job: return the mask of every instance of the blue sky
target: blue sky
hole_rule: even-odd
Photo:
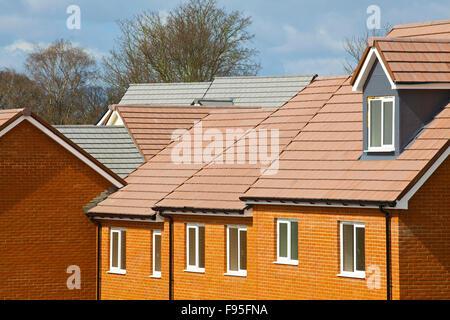
[[[367,15],[367,6],[376,5],[381,8],[381,24],[390,23],[391,25],[435,20],[450,19],[450,4],[448,0],[435,0],[421,1],[407,0],[385,1],[365,0],[353,1],[347,0],[335,1],[313,0],[218,0],[218,5],[229,10],[239,10],[252,17],[253,23],[249,31],[256,34],[252,45],[260,51],[258,58],[262,66],[260,75],[275,75],[317,73],[321,75],[343,74],[342,62],[347,57],[342,45],[345,38],[365,32]],[[0,68],[11,67],[21,71],[25,56],[37,44],[45,45],[59,38],[67,39],[85,48],[98,59],[107,54],[114,44],[114,39],[119,33],[116,20],[128,18],[144,10],[158,11],[163,14],[180,3],[180,0],[23,0],[0,0]],[[70,30],[66,28],[67,7],[74,4],[81,8],[81,30]]]

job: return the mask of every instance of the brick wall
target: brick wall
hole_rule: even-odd
[[[253,218],[174,216],[174,295],[175,299],[386,299],[386,262],[385,217],[378,209],[256,205],[254,209]],[[412,198],[409,211],[388,209],[391,213],[392,297],[396,299],[429,298],[449,298],[450,243],[448,190],[449,165],[447,160]],[[167,299],[168,277],[168,222],[164,222],[162,261],[162,280],[147,279],[151,272],[151,224],[116,222],[112,221],[105,224],[102,237],[103,244],[102,249],[102,298]],[[365,234],[366,279],[347,278],[338,276],[340,269],[340,245],[339,224],[341,220],[365,222]],[[226,270],[226,224],[247,225],[247,277],[225,276]],[[299,266],[273,264],[276,257],[276,218],[298,218],[298,229]],[[205,273],[186,272],[186,226],[188,222],[205,224]],[[109,261],[109,226],[127,227],[127,259],[127,275],[110,275],[106,273]],[[371,286],[369,282],[378,278],[379,287]]]
[[[0,299],[96,299],[96,226],[85,216],[82,207],[99,194],[110,186],[110,183],[26,120],[0,138],[0,295]],[[78,265],[81,270],[81,290],[68,290],[66,282],[69,275],[66,271],[69,265]]]
[[[143,223],[120,221],[108,221],[102,223],[101,256],[102,260],[101,265],[101,291],[100,295],[102,300],[115,299],[168,299],[168,234],[163,223]],[[126,275],[120,274],[108,273],[110,260],[110,227],[118,227],[126,229]],[[161,230],[162,240],[162,244],[161,267],[162,271],[161,278],[155,278],[151,277],[153,268],[152,263],[152,230]]]
[[[399,233],[400,239],[400,252],[399,256],[400,266],[400,299],[450,299],[450,201],[449,197],[450,175],[450,163],[448,158],[423,185],[409,203],[409,210],[400,215]]]

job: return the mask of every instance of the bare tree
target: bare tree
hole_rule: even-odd
[[[344,49],[349,56],[349,60],[347,58],[343,65],[344,70],[349,74],[353,72],[360,60],[368,44],[369,39],[372,37],[382,37],[386,35],[390,31],[392,27],[390,24],[386,24],[383,28],[379,29],[367,30],[363,34],[349,38],[346,38],[344,44]]]
[[[59,40],[45,48],[41,47],[37,47],[34,52],[30,53],[27,58],[25,63],[25,67],[30,78],[33,81],[41,88],[43,97],[41,104],[43,107],[40,113],[46,120],[53,124],[65,124],[84,123],[86,116],[86,95],[95,84],[98,79],[98,72],[95,60],[81,48],[75,47],[69,42],[63,40]]]
[[[118,22],[122,33],[117,40],[117,46],[110,52],[110,56],[103,61],[105,72],[105,82],[122,93],[128,88],[129,83],[144,82],[211,81],[215,76],[256,75],[260,68],[259,63],[255,62],[256,50],[247,46],[254,36],[248,32],[247,28],[251,25],[251,18],[243,16],[239,11],[226,12],[224,8],[218,8],[215,0],[190,0],[186,3],[180,5],[173,10],[163,19],[156,12],[144,12],[130,19]]]
[[[28,108],[37,113],[41,113],[42,107],[41,101],[42,99],[42,92],[35,82],[31,80],[25,75],[17,72],[11,69],[5,69],[0,72],[0,109],[24,108]]]

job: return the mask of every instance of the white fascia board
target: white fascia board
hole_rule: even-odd
[[[435,171],[447,158],[450,152],[450,147],[448,147],[443,153],[433,164],[417,182],[397,203],[396,208],[398,209],[402,209],[407,210],[408,208],[408,202],[422,186]]]
[[[25,119],[24,116],[22,116],[20,117],[11,123],[0,132],[0,137],[4,135],[20,123]]]
[[[376,60],[378,60],[382,67],[386,75],[386,76],[390,83],[392,89],[397,89],[396,85],[391,78],[388,70],[382,60],[380,55],[378,51],[375,47],[372,47],[369,52],[360,71],[356,80],[352,88],[352,91],[362,91],[365,83],[372,68]]]
[[[110,182],[115,186],[119,188],[123,187],[124,185],[109,174],[69,144],[53,132],[32,117],[23,115],[17,119],[0,132],[0,137],[7,133],[9,131],[23,121],[26,120],[28,121],[47,135],[82,161]]]
[[[96,124],[96,126],[102,126],[102,125],[104,121],[112,111],[113,110],[108,109],[108,110],[104,115]]]

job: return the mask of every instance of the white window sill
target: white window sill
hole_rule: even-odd
[[[355,273],[349,272],[342,272],[337,275],[339,277],[354,278],[361,279],[365,279],[365,272],[353,272]]]
[[[155,274],[153,274],[148,277],[153,278],[158,278],[156,279],[161,278],[161,274],[159,273],[160,274],[157,273]]]
[[[112,274],[120,274],[124,275],[126,274],[126,270],[122,270],[118,269],[120,270],[108,270],[107,273]]]
[[[184,272],[199,273],[205,273],[205,269],[203,268],[188,268],[184,270]]]
[[[275,264],[285,265],[289,265],[298,266],[298,260],[292,260],[288,261],[278,261],[272,262]]]
[[[229,271],[229,272],[223,274],[226,276],[230,276],[245,277],[247,276],[247,272],[246,271],[236,272]]]
[[[364,152],[369,153],[373,153],[377,152],[381,153],[394,152],[395,150],[395,148],[386,148],[374,149],[370,148],[372,149],[364,150]]]

